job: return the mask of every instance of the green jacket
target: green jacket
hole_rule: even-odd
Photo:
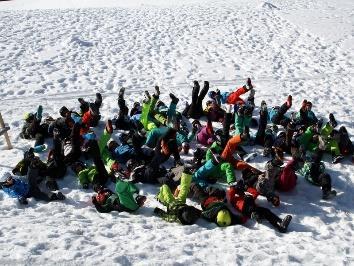
[[[138,210],[139,206],[135,199],[135,195],[133,194],[138,194],[139,190],[134,183],[129,182],[125,181],[117,180],[116,186],[115,189],[116,194],[118,195],[119,201],[122,205],[132,211]]]

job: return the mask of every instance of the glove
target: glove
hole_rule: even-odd
[[[27,199],[24,197],[20,197],[19,199],[18,197],[18,202],[19,200],[20,204],[27,205],[28,203]]]
[[[40,105],[39,104],[36,114],[36,118],[37,120],[41,120],[42,118],[43,107]]]

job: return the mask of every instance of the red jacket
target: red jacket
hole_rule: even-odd
[[[244,200],[245,194],[240,194],[242,195],[237,194],[235,187],[231,187],[227,189],[226,193],[227,199],[234,208],[242,213],[244,209]],[[258,197],[259,193],[258,192],[255,188],[249,187],[245,193],[252,196],[254,200]]]

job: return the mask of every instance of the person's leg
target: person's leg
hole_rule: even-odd
[[[241,143],[241,139],[240,135],[236,135],[230,139],[229,140],[226,145],[221,155],[222,158],[227,161],[233,161],[233,154],[236,150],[239,144]]]
[[[38,132],[38,133],[35,134],[35,140],[34,147],[44,144],[44,141],[45,139],[43,134]]]
[[[279,225],[282,220],[276,215],[267,208],[256,206],[255,208],[255,212],[259,215],[261,219],[265,219],[269,221],[269,223],[279,230],[280,228],[280,226]]]
[[[244,86],[239,88],[236,91],[229,93],[227,98],[226,103],[231,104],[236,104],[241,102],[241,103],[245,102],[240,98],[241,95],[246,93],[248,91]]]
[[[255,143],[259,145],[263,146],[265,141],[265,133],[267,124],[268,114],[266,103],[263,101],[262,101],[260,113],[260,116],[258,125],[258,129],[256,134]]]
[[[197,104],[200,87],[198,81],[194,81],[194,85],[192,91],[192,101],[190,105],[189,106],[187,114],[188,117],[192,117],[193,118],[197,116]]]
[[[225,112],[223,122],[223,126],[222,131],[223,129],[222,141],[221,146],[224,147],[225,147],[226,144],[230,137],[230,128],[232,120],[232,114],[229,110],[229,112]]]
[[[272,118],[272,122],[279,125],[279,124],[285,127],[286,127],[290,120],[289,118],[285,116],[285,114],[290,107],[289,106],[287,102],[285,102],[277,111]]]
[[[190,185],[192,180],[192,175],[187,173],[183,172],[181,176],[180,187],[180,189],[178,195],[176,199],[180,202],[185,203],[186,201],[186,199],[190,189]]]

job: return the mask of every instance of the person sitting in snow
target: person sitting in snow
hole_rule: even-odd
[[[80,108],[82,116],[82,122],[83,124],[88,126],[89,127],[96,127],[101,117],[99,110],[102,104],[102,97],[100,93],[96,93],[96,97],[94,102],[90,103],[86,102],[83,98],[78,98],[79,104],[80,102]]]

